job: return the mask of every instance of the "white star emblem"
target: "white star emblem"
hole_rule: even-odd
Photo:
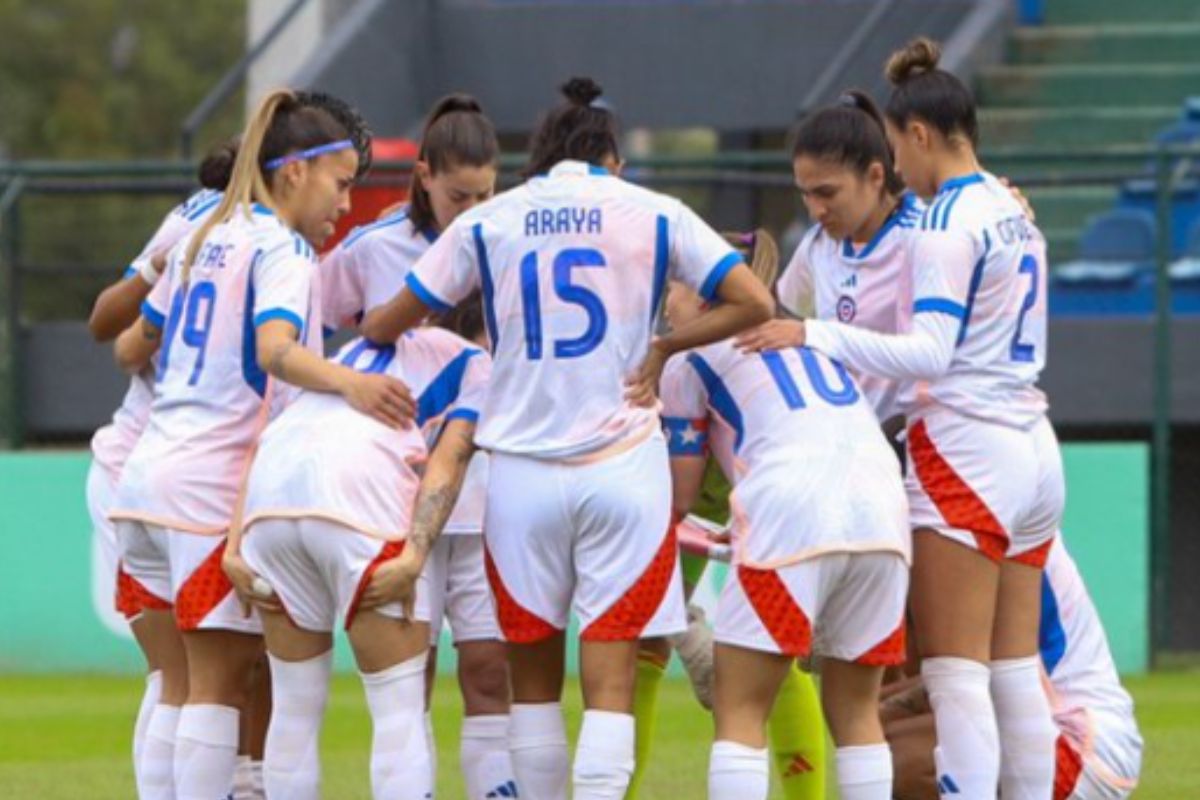
[[[700,433],[690,422],[685,428],[679,432],[680,438],[683,444],[690,445],[698,443],[700,439]]]

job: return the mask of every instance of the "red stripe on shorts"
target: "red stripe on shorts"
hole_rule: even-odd
[[[1055,539],[1051,539],[1036,547],[1023,553],[1016,555],[1009,559],[1011,561],[1040,569],[1044,568],[1048,558],[1049,552]]]
[[[128,620],[134,619],[145,610],[169,610],[173,607],[169,601],[155,595],[140,582],[127,573],[119,565],[117,569],[114,608]]]
[[[485,569],[494,600],[498,622],[506,641],[515,643],[528,644],[539,642],[556,634],[559,630],[518,603],[506,589],[485,541],[484,551],[485,559]]]
[[[188,577],[178,591],[175,604],[177,626],[182,631],[196,630],[204,618],[223,601],[226,596],[233,590],[232,584],[222,569],[221,563],[227,541],[223,537],[210,554]]]
[[[1056,743],[1056,767],[1053,800],[1067,800],[1073,792],[1078,782],[1082,769],[1083,764],[1081,755],[1064,736],[1060,735]]]
[[[791,595],[775,570],[757,569],[745,566],[738,566],[738,579],[749,601],[764,625],[784,655],[803,658],[810,656],[812,643],[812,630],[810,621]]]
[[[626,641],[638,639],[662,604],[673,577],[678,551],[675,529],[672,525],[664,537],[657,553],[637,581],[607,610],[581,632],[581,641]]]
[[[378,554],[370,563],[365,570],[357,586],[353,597],[347,611],[344,625],[345,630],[349,630],[358,611],[359,604],[372,576],[383,562],[400,555],[404,551],[405,541],[386,541]]]
[[[949,526],[969,531],[975,539],[979,551],[994,561],[1000,561],[1007,551],[1009,536],[984,502],[958,474],[938,451],[928,434],[925,421],[921,420],[909,430],[909,448],[917,475],[923,488],[932,500]]]
[[[903,664],[906,659],[906,626],[905,621],[902,617],[896,629],[884,639],[855,660],[856,664],[868,666],[895,666]]]

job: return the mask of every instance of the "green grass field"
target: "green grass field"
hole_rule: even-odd
[[[128,738],[142,683],[135,678],[85,676],[0,676],[0,796],[47,800],[131,798],[133,794]],[[1147,746],[1139,800],[1181,800],[1200,797],[1200,672],[1170,672],[1129,680]],[[711,724],[682,681],[665,681],[661,698],[659,735],[644,798],[696,799],[704,797],[705,773]],[[368,779],[369,720],[356,678],[341,675],[336,679],[322,742],[324,797],[343,799],[369,798]],[[464,795],[458,771],[457,731],[460,717],[459,704],[452,679],[441,679],[435,703],[439,754],[439,797],[454,800]],[[577,687],[567,688],[572,735],[579,720]]]

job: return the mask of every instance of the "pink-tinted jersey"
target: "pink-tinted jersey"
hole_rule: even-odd
[[[910,239],[925,210],[922,202],[911,193],[905,193],[892,214],[869,242],[857,248],[849,239],[834,239],[818,224],[809,229],[776,285],[776,293],[781,306],[800,317],[807,301],[811,296],[816,319],[836,321],[883,333],[895,333],[905,327],[911,305]],[[901,411],[898,400],[901,387],[896,380],[852,370],[856,381],[870,402],[881,422]]]
[[[183,270],[186,244],[173,250],[165,273],[143,305],[143,316],[163,330],[157,366],[157,389],[147,426],[125,465],[111,517],[137,519],[191,532],[217,534],[227,530],[246,464],[247,452],[258,430],[267,381],[257,362],[256,328],[272,319],[290,322],[300,333],[300,342],[319,353],[321,342],[314,254],[310,246],[266,208],[256,205],[252,213],[236,208],[231,219],[211,229],[200,247],[185,284]]]
[[[129,386],[110,423],[96,432],[91,443],[94,461],[107,472],[114,485],[127,459],[146,425],[154,395],[154,368],[150,366],[131,378]],[[205,189],[197,192],[170,212],[140,254],[125,271],[125,278],[129,279],[144,272],[143,265],[156,254],[167,252],[205,221],[222,199],[222,192]]]
[[[1035,385],[1046,360],[1046,241],[1006,186],[988,173],[975,173],[947,181],[929,206],[912,238],[913,295],[911,328],[901,336],[888,336],[834,322],[814,321],[807,326],[808,344],[860,371],[895,379],[925,382],[908,408],[914,415],[932,404],[952,409],[959,414],[1027,430],[1040,420],[1047,409],[1046,397]]]
[[[461,215],[413,269],[407,280],[412,291],[435,310],[449,308],[480,287],[495,367],[477,438],[484,449],[548,459],[585,458],[648,435],[657,423],[657,414],[626,401],[624,383],[645,358],[668,278],[680,279],[711,301],[723,277],[742,260],[729,245],[678,200],[632,185],[596,166],[564,160],[548,172]]]
[[[381,346],[360,338],[346,344],[332,360],[362,371],[387,374],[404,381],[418,401],[417,426],[406,431],[389,427],[355,410],[341,396],[303,391],[264,431],[249,478],[246,507],[247,526],[259,519],[275,517],[317,517],[331,520],[378,538],[397,541],[406,535],[420,477],[414,467],[426,459],[427,447],[422,431],[440,430],[448,420],[461,419],[476,420],[486,388],[491,361],[483,351],[449,331],[438,328],[423,328],[405,333],[395,345]]]
[[[791,348],[754,354],[742,353],[728,339],[673,358],[667,365],[662,384],[663,421],[672,457],[707,456],[706,430],[719,429],[733,439],[733,453],[718,459],[733,487],[730,504],[734,512],[735,559],[742,563],[763,563],[840,550],[892,550],[908,557],[906,511],[897,461],[883,436],[871,408],[850,374],[839,364],[808,348]],[[790,531],[791,541],[753,536],[753,519],[770,510],[750,507],[749,497],[779,500],[788,493],[816,493]],[[865,492],[893,497],[895,508],[855,502]],[[890,494],[878,485],[879,481],[891,481]]]
[[[437,238],[436,233],[428,228],[418,229],[413,223],[406,208],[370,224],[355,229],[331,252],[323,258],[319,272],[322,280],[322,317],[327,328],[356,327],[365,313],[393,298],[402,288],[412,266]]]

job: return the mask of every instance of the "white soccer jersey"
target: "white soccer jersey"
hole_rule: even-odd
[[[401,289],[412,266],[437,238],[437,234],[429,228],[416,229],[406,208],[370,224],[356,228],[330,253],[322,260],[320,271],[322,282],[322,317],[327,328],[356,327],[365,313],[393,298]]]
[[[1046,411],[1046,397],[1035,385],[1046,358],[1046,242],[1008,189],[990,174],[976,173],[947,181],[922,218],[912,243],[913,293],[911,332],[891,337],[833,322],[817,321],[807,324],[807,343],[859,370],[889,378],[928,381],[913,400],[916,410],[934,403],[967,415],[1028,430]]]
[[[1141,743],[1131,698],[1121,685],[1101,621],[1077,567],[1060,538],[1052,545],[1043,578],[1042,607],[1039,642],[1041,658],[1052,688],[1055,719],[1061,728],[1072,733],[1077,744],[1102,744],[1089,741],[1094,736],[1105,737],[1105,755],[1109,761],[1119,754],[1140,757]],[[1137,777],[1137,764],[1111,764],[1126,773],[1124,777]],[[1089,723],[1087,716],[1102,713],[1103,725]]]
[[[148,424],[125,466],[111,517],[135,519],[195,533],[221,533],[228,527],[249,447],[255,435],[268,376],[256,364],[256,326],[278,318],[295,324],[305,347],[320,353],[319,300],[313,249],[266,208],[256,204],[249,218],[239,208],[228,222],[212,228],[198,252],[185,287],[181,277],[186,244],[174,248],[163,277],[143,305],[143,315],[164,330],[157,363],[158,383]]]
[[[910,239],[925,210],[924,204],[910,192],[903,195],[893,213],[867,244],[858,249],[848,238],[835,240],[818,224],[809,229],[776,285],[776,294],[781,305],[796,316],[801,316],[807,299],[812,297],[816,319],[838,321],[882,333],[896,333],[906,321],[912,304],[899,302],[906,293],[911,299]],[[854,370],[854,377],[882,422],[900,412],[897,402],[898,381]]]
[[[94,461],[107,471],[115,484],[126,460],[133,449],[146,424],[154,394],[154,367],[150,365],[132,377],[127,391],[110,424],[98,430],[92,440],[91,445]],[[155,254],[168,251],[205,221],[222,199],[222,192],[206,189],[202,189],[174,208],[164,219],[155,233],[138,256],[125,271],[126,280],[144,272],[142,268]]]
[[[712,300],[723,277],[743,259],[680,201],[630,184],[595,166],[565,160],[548,172],[461,215],[419,262],[407,279],[410,289],[435,309],[448,309],[477,287],[482,290],[486,325],[496,367],[477,438],[484,449],[551,459],[568,459],[592,454],[652,431],[658,420],[653,409],[636,407],[626,400],[624,382],[644,360],[668,278],[678,278]]]
[[[704,425],[711,419],[730,431],[733,439],[733,471],[726,474],[734,488],[730,500],[735,538],[735,561],[760,564],[837,551],[891,550],[908,557],[907,521],[898,464],[881,432],[872,410],[851,376],[840,364],[806,347],[750,354],[741,352],[728,339],[676,357],[669,361],[663,381],[663,417],[672,456],[705,455]],[[796,493],[819,492],[821,500],[805,503],[804,520],[794,518],[783,542],[771,531],[756,536],[755,518],[765,518],[769,509],[754,507],[759,496],[778,499],[781,485],[794,487]],[[889,497],[891,504],[858,502],[874,490]]]
[[[346,344],[332,360],[365,372],[387,374],[405,382],[417,399],[417,427],[406,430],[391,428],[354,409],[339,395],[304,391],[264,430],[247,488],[246,523],[270,517],[315,517],[330,520],[382,539],[397,540],[407,536],[412,508],[420,478],[415,467],[425,460],[428,451],[422,429],[440,428],[446,421],[458,418],[476,420],[486,390],[491,361],[483,351],[451,332],[436,328],[423,328],[405,333],[394,345],[381,346],[360,338]]]

